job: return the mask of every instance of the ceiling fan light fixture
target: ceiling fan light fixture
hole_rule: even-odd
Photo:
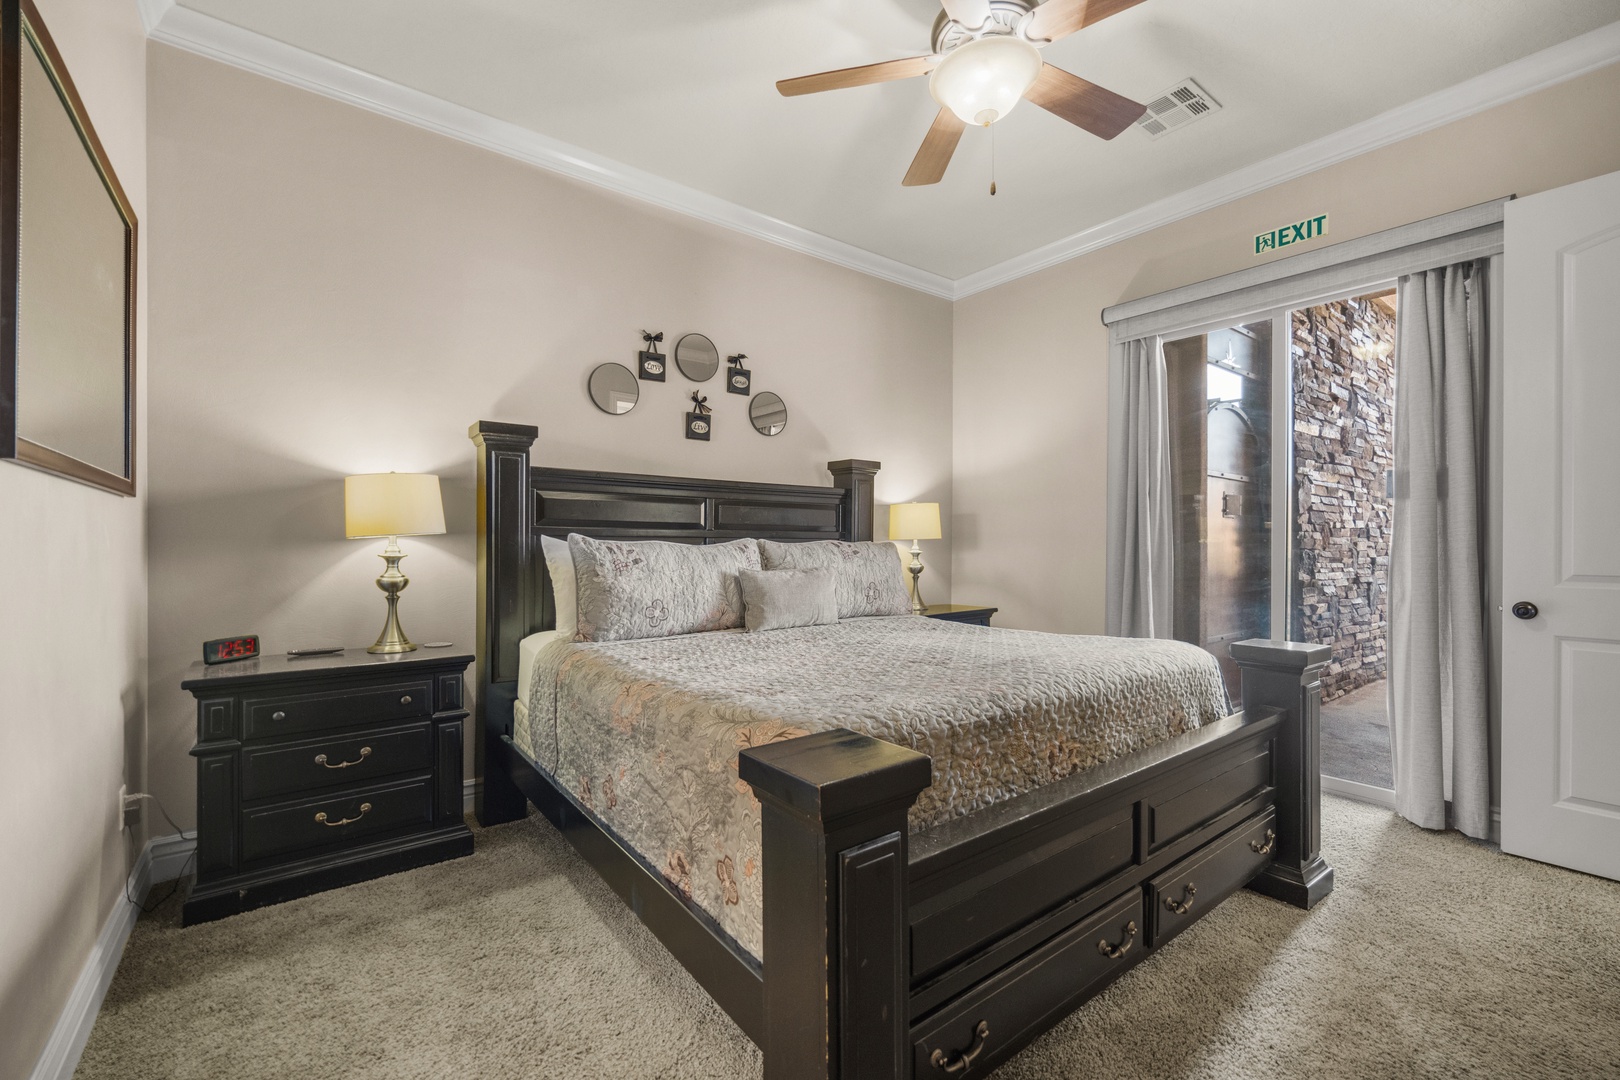
[[[1016,36],[997,34],[966,43],[946,55],[930,74],[930,93],[940,105],[947,108],[966,124],[986,126],[1006,116],[1033,84],[1043,65],[1039,52],[1031,43]]]

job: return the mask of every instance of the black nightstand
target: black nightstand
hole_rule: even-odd
[[[949,621],[989,626],[991,617],[1000,609],[993,607],[987,607],[972,605],[941,604],[928,606],[922,613],[927,617]]]
[[[473,837],[463,820],[462,750],[465,709],[464,673],[474,656],[425,651],[385,656],[369,654],[361,647],[338,654],[300,659],[273,656],[208,667],[197,661],[181,686],[198,700],[198,742],[191,752],[198,764],[196,881],[183,910],[182,923],[188,925],[473,852]]]

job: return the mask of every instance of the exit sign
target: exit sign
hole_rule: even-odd
[[[1254,254],[1259,255],[1271,251],[1325,235],[1328,230],[1328,214],[1323,214],[1280,227],[1265,233],[1257,234],[1254,238]]]

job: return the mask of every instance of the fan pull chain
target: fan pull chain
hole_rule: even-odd
[[[995,177],[996,170],[995,165],[995,128],[993,124],[990,127],[991,134],[990,139],[990,186],[989,193],[993,198],[997,192],[997,187]]]

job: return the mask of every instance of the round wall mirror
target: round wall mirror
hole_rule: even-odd
[[[624,365],[616,363],[604,363],[595,368],[589,378],[589,393],[596,406],[606,413],[617,415],[629,412],[638,403],[639,387],[635,375]]]
[[[750,420],[757,431],[766,436],[775,436],[784,430],[787,422],[787,410],[784,402],[776,393],[765,392],[754,396],[750,402],[749,411]]]
[[[674,350],[675,361],[682,374],[694,381],[702,382],[711,378],[718,369],[720,358],[717,348],[704,334],[690,333],[679,339]]]

